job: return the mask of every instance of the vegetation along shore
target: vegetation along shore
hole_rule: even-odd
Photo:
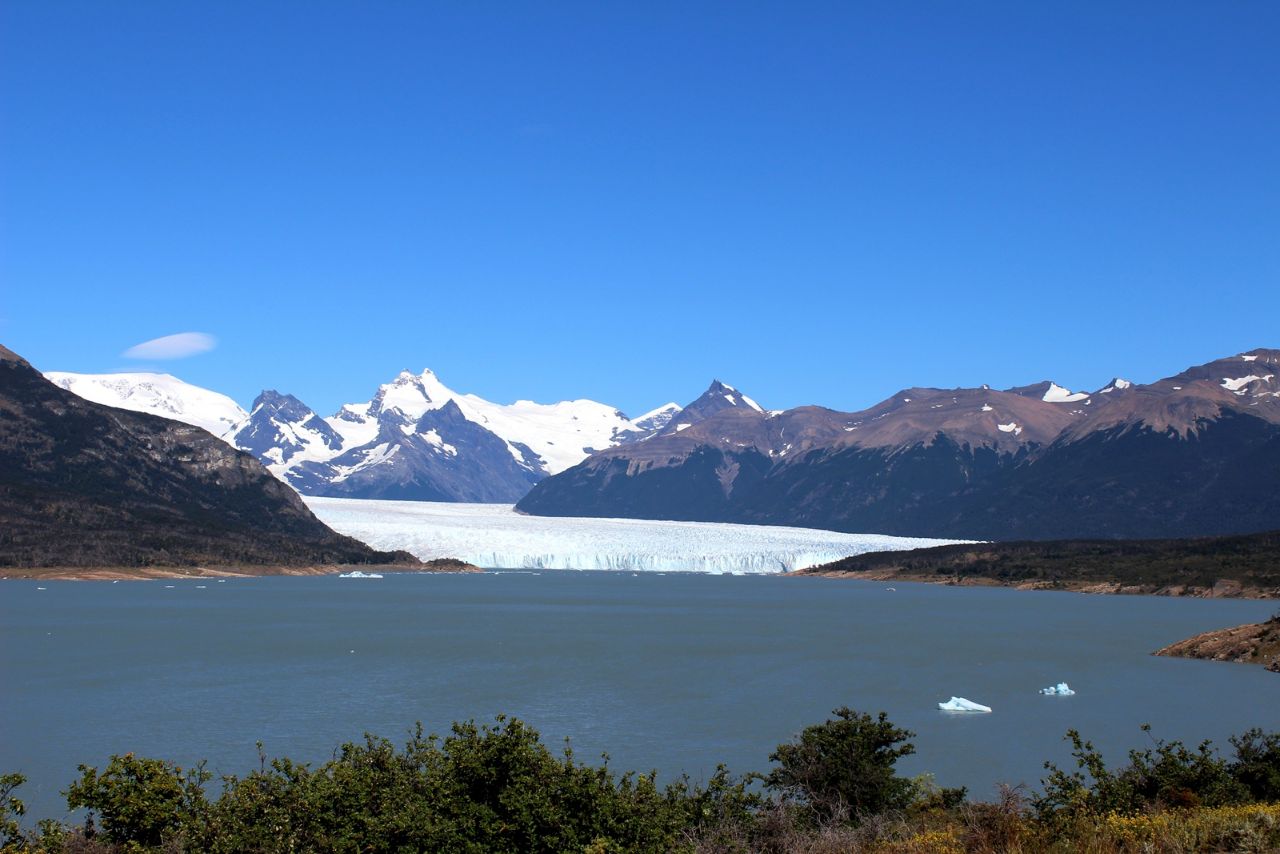
[[[1036,590],[1067,590],[1093,593],[1252,598],[1280,598],[1280,531],[1235,536],[1155,540],[1078,540],[1001,542],[948,545],[907,551],[871,552],[793,573],[837,578],[912,581],[960,585],[995,585]]]
[[[65,792],[68,810],[85,810],[79,822],[26,821],[21,800],[22,774],[0,775],[0,844],[5,852],[391,852],[801,852],[993,852],[1268,851],[1280,846],[1280,734],[1254,729],[1230,739],[1229,757],[1205,743],[1195,748],[1153,739],[1150,748],[1130,752],[1127,763],[1115,768],[1074,730],[1067,733],[1076,767],[1064,770],[1048,763],[1039,791],[1003,787],[995,802],[975,802],[961,789],[938,788],[927,775],[908,779],[895,772],[897,759],[914,753],[913,734],[878,716],[841,708],[772,751],[770,771],[734,776],[722,766],[704,783],[685,778],[660,786],[654,773],[624,773],[579,762],[568,746],[556,755],[526,723],[499,715],[493,724],[455,723],[447,736],[425,735],[420,724],[402,747],[372,735],[343,746],[321,767],[263,755],[260,767],[244,776],[225,775],[215,795],[203,764],[185,769],[159,759],[117,754],[102,768],[83,765]]]

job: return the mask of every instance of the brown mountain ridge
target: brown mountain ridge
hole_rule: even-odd
[[[1258,349],[1198,366],[1146,386],[1117,379],[1094,393],[1073,392],[1049,382],[1007,390],[909,388],[864,411],[846,413],[814,406],[766,412],[731,387],[717,382],[651,439],[593,455],[578,466],[542,481],[516,506],[531,514],[639,517],[794,525],[842,530],[984,539],[1191,536],[1255,532],[1280,526],[1280,349]]]

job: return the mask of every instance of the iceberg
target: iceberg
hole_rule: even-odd
[[[1054,696],[1071,696],[1077,692],[1069,688],[1068,684],[1062,681],[1056,685],[1040,689],[1039,693],[1043,695]]]
[[[379,579],[383,578],[383,575],[378,573],[365,573],[359,570],[355,570],[351,572],[339,574],[339,578],[373,579]]]
[[[949,701],[939,703],[938,708],[943,711],[966,712],[981,712],[986,713],[993,712],[990,707],[977,703],[961,697],[952,696]]]
[[[331,528],[381,549],[404,549],[424,560],[450,556],[489,569],[559,569],[652,572],[688,571],[719,574],[764,574],[798,570],[871,551],[915,549],[959,541],[902,537],[775,526],[623,519],[530,516],[518,513],[509,505],[308,497],[302,497],[311,510]]]

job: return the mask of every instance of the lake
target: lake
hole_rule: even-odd
[[[244,773],[256,766],[258,739],[270,754],[323,762],[338,744],[369,731],[400,741],[415,721],[442,733],[452,720],[511,713],[534,725],[554,748],[569,735],[580,759],[594,761],[607,749],[615,767],[705,778],[721,761],[737,772],[767,769],[770,749],[841,705],[888,713],[894,722],[917,732],[917,753],[902,764],[907,773],[933,772],[943,785],[966,785],[977,797],[989,797],[998,781],[1039,783],[1044,759],[1069,760],[1063,732],[1075,726],[1119,763],[1124,749],[1148,743],[1138,726],[1150,722],[1157,737],[1218,741],[1254,725],[1280,730],[1280,676],[1244,665],[1152,658],[1149,651],[1200,631],[1264,619],[1276,610],[1276,602],[1120,597],[924,585],[811,578],[657,573],[547,571],[448,575],[395,575],[369,580],[314,577],[148,582],[0,582],[0,771],[23,771],[31,781],[19,791],[34,819],[65,815],[59,791],[74,778],[77,763],[102,764],[113,751],[158,756],[188,764],[205,757],[215,773]],[[989,716],[943,713],[935,705],[956,694],[995,708]],[[1036,690],[1063,680],[1079,692],[1073,697],[1043,697]]]

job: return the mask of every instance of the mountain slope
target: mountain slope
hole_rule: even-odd
[[[532,514],[698,519],[963,538],[1152,537],[1242,533],[1280,526],[1280,350],[1258,350],[1209,363],[1146,386],[1116,380],[1095,394],[1073,392],[1049,381],[1012,390],[910,388],[867,410],[849,414],[809,406],[780,413],[730,406],[689,418],[678,413],[667,428],[646,441],[605,451],[535,486],[517,507]],[[717,382],[699,400],[723,394]]]
[[[55,566],[180,566],[200,564],[293,565],[413,561],[406,553],[378,552],[353,539],[335,533],[315,518],[293,491],[270,475],[251,455],[233,449],[203,429],[178,422],[94,403],[49,382],[17,355],[0,346],[0,565],[12,567]]]

